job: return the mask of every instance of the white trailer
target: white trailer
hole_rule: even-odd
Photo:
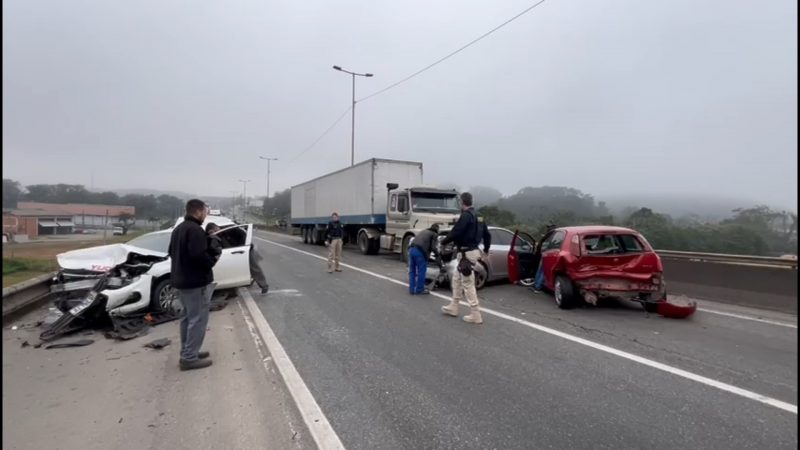
[[[358,242],[361,252],[372,255],[382,249],[403,253],[404,258],[409,242],[418,231],[436,223],[445,228],[450,227],[458,214],[457,192],[423,186],[423,166],[421,162],[402,161],[383,159],[372,159],[292,187],[291,194],[291,225],[300,229],[304,243],[323,244],[325,228],[333,212],[338,213],[345,230],[345,242]]]

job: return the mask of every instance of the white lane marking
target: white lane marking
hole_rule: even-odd
[[[712,314],[735,318],[745,320],[753,321],[772,325],[785,327],[797,329],[799,327],[795,324],[785,322],[777,321],[750,316],[713,310],[702,308],[698,308],[698,311],[706,312]]]
[[[697,374],[624,351],[576,336],[486,308],[482,307],[480,312],[501,318],[555,336],[653,368],[703,384],[792,413],[797,414],[797,405],[789,403]],[[392,278],[347,264],[342,264],[342,266],[380,279],[404,286],[408,286],[408,284]],[[273,245],[322,260],[327,262],[327,258],[259,237],[258,239]],[[449,297],[433,292],[431,295],[450,301]]]
[[[297,290],[295,289],[279,289],[277,290],[271,290],[270,289],[269,294],[281,294],[287,296],[291,296],[298,297],[303,295]]]
[[[339,438],[285,351],[257,305],[249,291],[245,288],[239,288],[239,295],[243,298],[250,315],[253,319],[256,329],[271,355],[274,362],[296,404],[301,415],[308,429],[318,448],[323,449],[345,449]],[[264,363],[267,369],[267,362],[265,358]]]

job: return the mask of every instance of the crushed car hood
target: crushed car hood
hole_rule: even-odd
[[[159,252],[125,244],[112,244],[108,245],[88,248],[71,251],[59,254],[56,258],[61,269],[70,270],[86,270],[96,272],[105,272],[125,262],[131,253],[150,256],[167,257],[166,253]]]

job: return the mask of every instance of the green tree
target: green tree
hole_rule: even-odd
[[[3,179],[3,202],[2,204],[3,208],[16,208],[19,200],[22,194],[22,189],[20,183],[16,181],[9,179]]]
[[[477,210],[478,214],[483,217],[487,224],[491,226],[508,227],[513,225],[517,222],[514,214],[509,211],[501,209],[495,206],[484,206]]]

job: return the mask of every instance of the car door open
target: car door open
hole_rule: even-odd
[[[252,238],[252,224],[227,227],[220,231],[218,235],[222,241],[223,250],[219,260],[213,269],[214,279],[217,284],[217,289],[221,289],[246,286],[251,283],[249,260]]]

